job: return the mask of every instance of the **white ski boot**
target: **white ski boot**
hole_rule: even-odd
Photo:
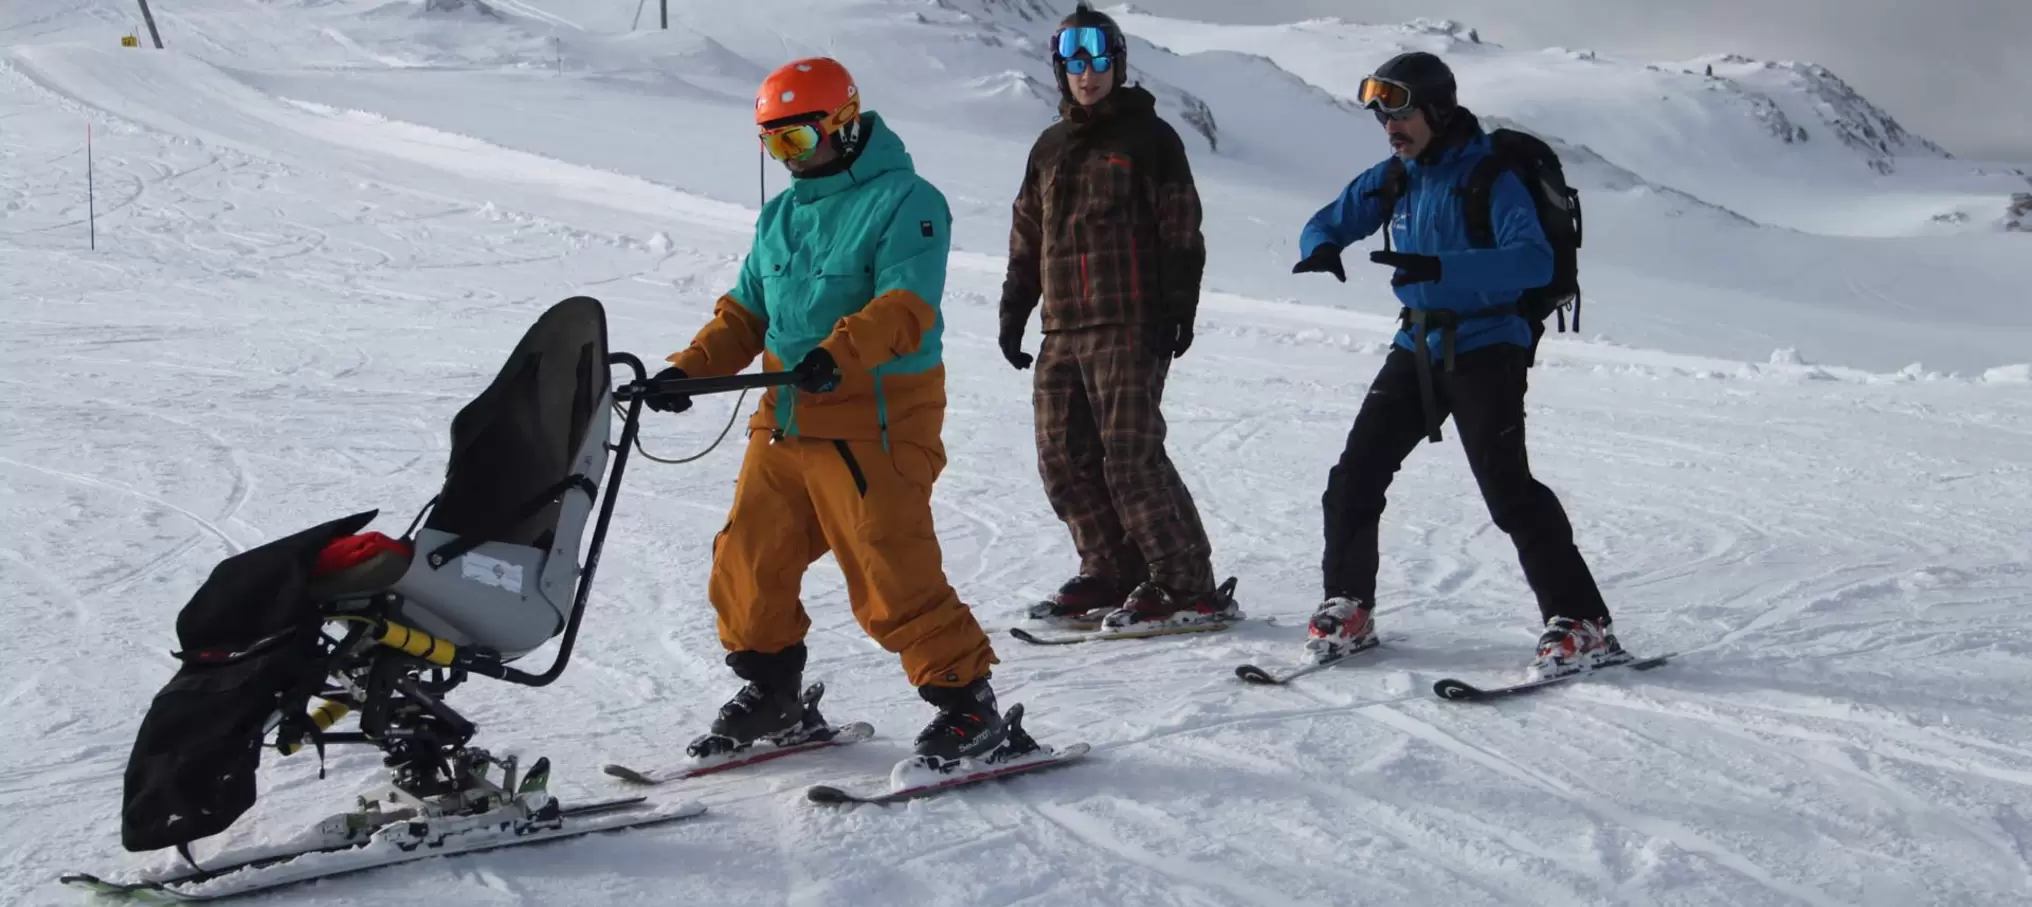
[[[1305,648],[1315,664],[1330,663],[1358,651],[1375,646],[1378,642],[1373,616],[1373,605],[1356,598],[1337,596],[1326,599],[1318,608],[1308,624],[1308,637]]]
[[[1612,622],[1608,619],[1575,619],[1564,617],[1554,617],[1548,620],[1539,639],[1535,658],[1527,669],[1527,679],[1539,680],[1586,672],[1631,661],[1633,657],[1622,649],[1613,632]]]

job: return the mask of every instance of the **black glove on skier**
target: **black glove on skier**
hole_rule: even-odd
[[[685,394],[664,394],[653,389],[643,397],[645,405],[650,409],[661,412],[680,413],[690,409],[692,405],[691,395]],[[689,377],[683,370],[676,367],[668,367],[656,374],[651,380],[652,388],[663,381],[685,379]]]
[[[1022,322],[1004,323],[999,334],[998,342],[1005,359],[1017,370],[1027,370],[1033,363],[1034,357],[1022,351],[1021,344],[1024,327]]]
[[[823,348],[812,349],[793,370],[796,379],[795,384],[798,388],[810,393],[819,394],[829,393],[839,387],[841,372],[833,356]]]
[[[1400,287],[1411,284],[1441,280],[1441,262],[1437,257],[1397,252],[1376,251],[1370,254],[1370,260],[1374,263],[1393,266],[1398,269],[1392,279],[1392,287]]]
[[[1316,248],[1312,254],[1294,266],[1292,273],[1320,272],[1333,274],[1340,282],[1346,283],[1346,276],[1341,260],[1341,248],[1331,243],[1325,243]]]

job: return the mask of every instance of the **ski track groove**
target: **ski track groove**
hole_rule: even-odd
[[[1096,850],[1110,854],[1163,876],[1203,890],[1225,894],[1228,903],[1244,903],[1265,907],[1283,907],[1291,902],[1280,893],[1238,880],[1222,877],[1218,870],[1204,870],[1190,863],[1183,863],[1146,852],[1114,837],[1103,828],[1095,828],[1095,822],[1074,808],[1055,803],[1026,801],[1022,803],[1028,811],[1077,839],[1084,841]]]
[[[1872,760],[1894,760],[1946,771],[1959,771],[1996,781],[1995,776],[1966,767],[1946,765],[1895,754],[1863,741],[1796,727],[1760,728],[1718,715],[1694,717],[1670,709],[1617,701],[1616,695],[1590,696],[1589,701],[1679,718],[1694,718],[1730,737],[1786,757],[1809,761],[1834,775],[1849,777],[1899,802],[1900,810],[1907,818],[1939,818],[1951,823],[1974,839],[1998,850],[2007,861],[2017,863],[2027,879],[2032,881],[2032,863],[2028,863],[2012,842],[2001,839],[1995,830],[1980,828],[1954,812],[1942,809],[1894,781],[1823,754],[1778,745],[1758,735],[1769,734],[1806,742],[1834,745],[1847,751],[1864,753]]]
[[[1588,797],[1513,760],[1459,739],[1427,722],[1382,704],[1353,710],[1357,714],[1541,790],[1586,811],[1647,836],[1667,841],[1682,850],[1700,855],[1755,882],[1777,894],[1818,907],[1842,907],[1841,902],[1808,885],[1779,879],[1755,862],[1671,820],[1639,814],[1616,805],[1608,798]]]
[[[1486,879],[1471,866],[1422,841],[1394,828],[1387,828],[1371,817],[1356,815],[1362,808],[1379,804],[1400,810],[1408,814],[1418,812],[1417,807],[1401,798],[1371,791],[1374,801],[1366,801],[1350,792],[1346,787],[1318,782],[1279,764],[1267,763],[1269,768],[1286,774],[1287,783],[1304,787],[1315,798],[1334,801],[1353,809],[1340,815],[1363,823],[1364,828],[1389,837],[1410,850],[1426,856],[1429,861],[1501,903],[1510,892],[1498,882]],[[1181,741],[1181,747],[1196,750],[1202,757],[1247,769],[1252,761],[1214,742],[1189,738]],[[1605,883],[1611,880],[1602,869],[1568,861],[1568,866],[1581,875],[1590,876]]]

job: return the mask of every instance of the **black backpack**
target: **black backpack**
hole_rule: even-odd
[[[1573,330],[1579,332],[1581,293],[1577,278],[1577,252],[1582,243],[1582,213],[1578,191],[1567,185],[1559,157],[1547,143],[1528,133],[1500,128],[1489,133],[1492,150],[1453,193],[1462,200],[1467,230],[1474,248],[1494,248],[1490,195],[1495,180],[1505,169],[1515,171],[1534,200],[1539,223],[1555,254],[1554,276],[1548,284],[1524,291],[1517,303],[1520,314],[1532,325],[1534,342],[1544,333],[1544,320],[1557,312],[1559,332],[1567,331],[1565,309],[1573,309]],[[1379,197],[1391,212],[1409,183],[1401,158],[1391,157]],[[1390,243],[1386,217],[1385,242]]]

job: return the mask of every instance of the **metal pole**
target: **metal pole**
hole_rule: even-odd
[[[668,0],[659,0],[661,13],[661,25],[662,29],[667,30],[669,26],[668,4]]]
[[[92,160],[92,132],[91,125],[88,121],[87,128],[88,195],[88,226],[90,247],[96,250],[95,197],[94,178]]]
[[[163,49],[163,45],[149,7],[148,0],[138,0],[142,14],[156,49]]]

